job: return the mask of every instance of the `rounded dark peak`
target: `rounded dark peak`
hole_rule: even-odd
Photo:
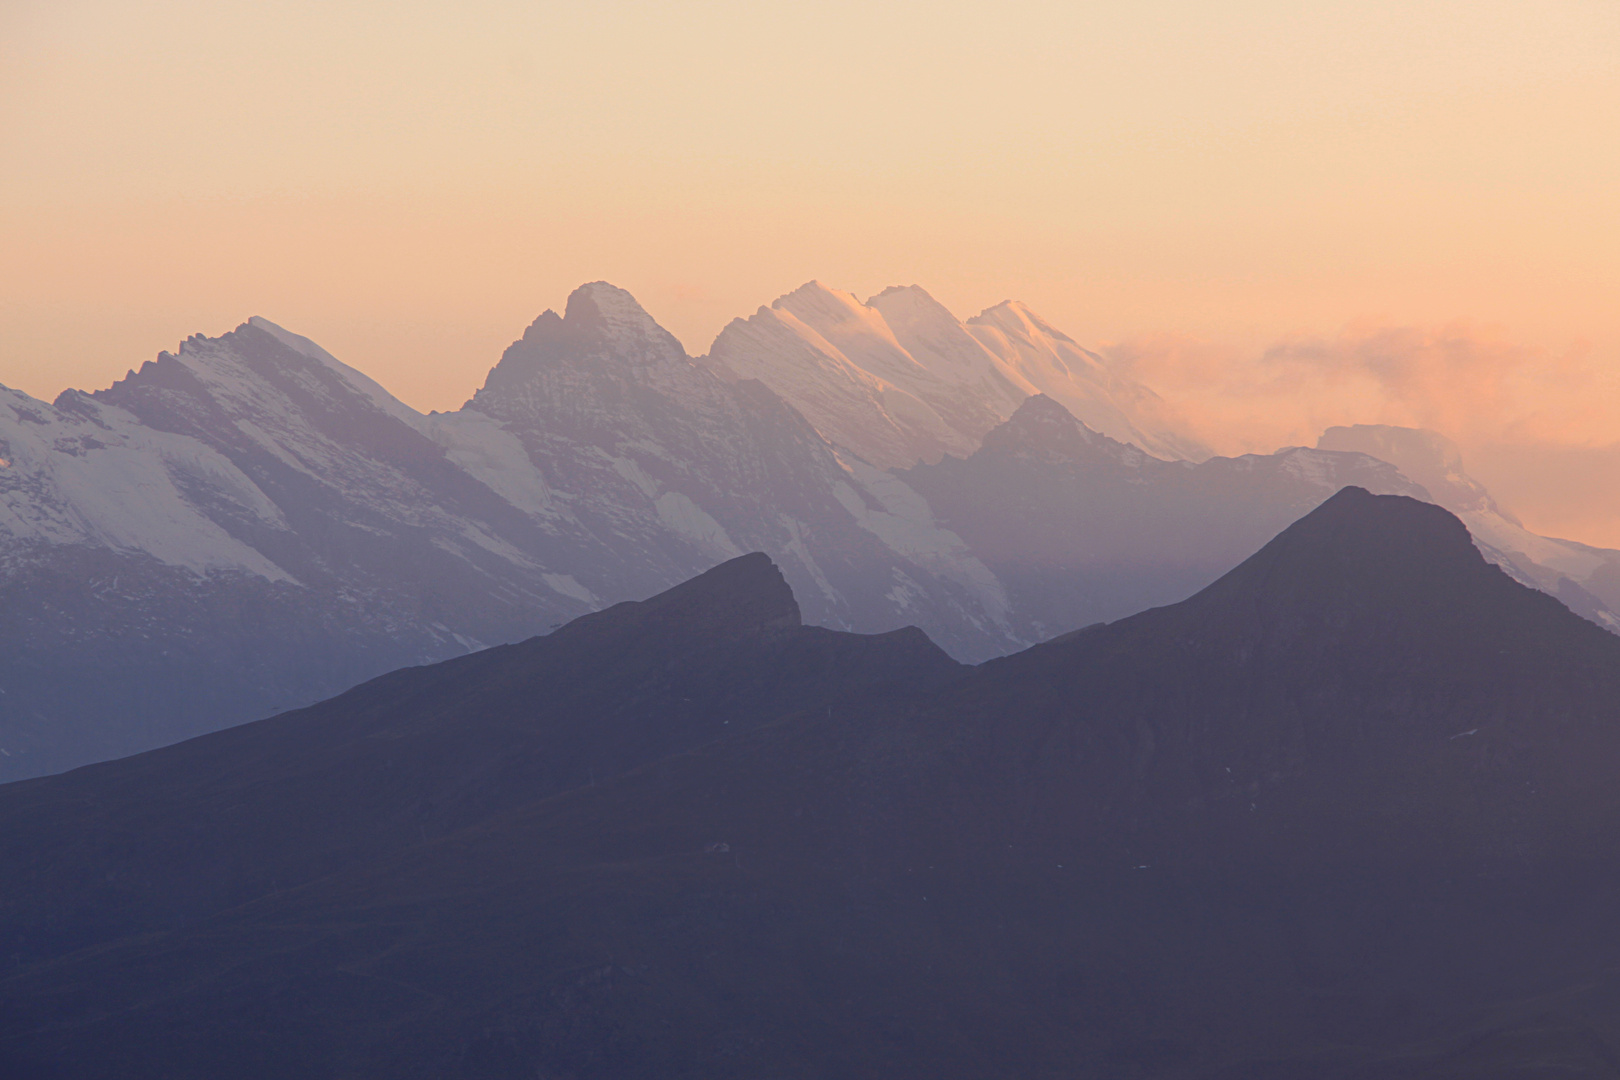
[[[1279,540],[1297,532],[1299,541],[1393,549],[1414,549],[1431,553],[1479,557],[1467,528],[1455,515],[1431,503],[1402,495],[1375,495],[1360,486],[1350,485],[1341,489],[1279,536]]]
[[[801,612],[789,584],[771,558],[763,552],[755,552],[729,560],[639,605],[639,615],[665,622],[678,623],[695,633],[748,632],[802,626]]]
[[[1379,560],[1406,560],[1440,564],[1460,561],[1474,567],[1485,565],[1466,527],[1455,515],[1440,507],[1405,495],[1375,495],[1360,486],[1346,486],[1280,534],[1267,548],[1331,551]]]
[[[1361,487],[1347,486],[1283,531],[1262,549],[1189,602],[1191,606],[1222,605],[1235,601],[1275,612],[1287,610],[1310,622],[1343,620],[1352,612],[1384,611],[1390,614],[1418,609],[1468,608],[1505,587],[1523,589],[1485,561],[1461,520],[1443,508],[1403,495],[1373,495]]]

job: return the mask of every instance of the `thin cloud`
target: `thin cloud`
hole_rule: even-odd
[[[1572,538],[1620,546],[1620,364],[1583,342],[1558,350],[1518,342],[1500,328],[1455,323],[1439,327],[1353,325],[1332,336],[1302,335],[1286,338],[1254,352],[1190,338],[1161,335],[1131,339],[1105,348],[1111,363],[1151,386],[1183,412],[1199,436],[1223,453],[1266,452],[1283,445],[1311,445],[1323,429],[1336,424],[1373,423],[1432,428],[1459,442],[1469,468],[1505,502],[1547,531],[1582,532]]]

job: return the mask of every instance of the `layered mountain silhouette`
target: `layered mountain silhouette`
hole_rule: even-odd
[[[1022,306],[1009,302],[962,323],[917,287],[890,289],[866,302],[812,283],[726,329],[706,357],[693,358],[624,291],[599,281],[574,291],[562,313],[544,312],[504,354],[471,400],[455,412],[421,415],[310,341],[257,317],[219,338],[195,337],[102,392],[67,391],[50,405],[9,390],[0,395],[0,780],[32,776],[139,751],[318,701],[384,672],[525,639],[584,613],[670,587],[723,560],[757,549],[775,560],[812,624],[871,634],[915,624],[957,660],[979,662],[1087,624],[1186,598],[1345,484],[1420,497],[1425,489],[1353,448],[1215,460],[1185,437],[1163,404]],[[1460,511],[1491,550],[1553,553],[1498,560],[1594,620],[1610,619],[1617,555],[1501,530],[1507,518]]]
[[[1294,448],[1269,455],[1166,462],[1089,429],[1052,398],[1042,395],[1027,399],[1007,422],[987,434],[980,449],[966,458],[949,457],[896,473],[928,503],[937,521],[963,538],[1007,590],[1013,624],[1027,640],[1036,641],[1095,622],[1108,621],[1189,596],[1253,553],[1277,532],[1343,486],[1354,485],[1382,494],[1427,495],[1393,466],[1365,455]]]
[[[193,339],[100,394],[64,393],[53,406],[10,393],[0,424],[0,524],[7,526],[0,612],[0,777],[26,776],[150,747],[317,700],[384,671],[533,635],[589,610],[666,588],[725,558],[755,549],[772,552],[816,623],[877,632],[920,623],[959,655],[977,658],[1015,647],[999,586],[955,537],[933,526],[919,502],[872,468],[852,473],[800,415],[756,381],[726,381],[695,362],[622,291],[600,283],[575,291],[564,315],[546,313],[506,353],[474,400],[458,412],[421,416],[310,342],[257,319],[218,339]]]
[[[818,708],[853,693],[881,696],[896,689],[934,687],[965,671],[914,628],[867,637],[804,626],[790,588],[766,555],[741,556],[646,602],[626,602],[576,620],[552,634],[430,666],[397,671],[316,706],[69,774],[0,787],[0,860],[17,869],[0,887],[0,934],[11,946],[10,958],[51,954],[111,936],[184,925],[210,913],[463,828],[550,794],[595,783],[793,711]]]
[[[1572,611],[1620,633],[1620,552],[1569,541],[1542,537],[1528,531],[1516,517],[1499,506],[1482,485],[1466,474],[1458,446],[1438,433],[1429,430],[1378,425],[1356,425],[1329,428],[1318,441],[1318,449],[1365,453],[1391,463],[1427,490],[1433,501],[1457,514],[1466,524],[1489,559],[1522,582],[1559,597]]]
[[[964,673],[914,632],[870,639],[798,627],[781,578],[761,556],[742,558],[652,601],[581,618],[549,638],[388,677],[319,707],[123,761],[0,789],[8,864],[39,867],[34,885],[5,885],[13,966],[0,986],[0,1061],[24,1076],[1037,1076],[1294,1077],[1612,1075],[1620,1030],[1620,931],[1611,918],[1620,872],[1620,640],[1488,563],[1461,522],[1439,506],[1346,487],[1190,600],[1085,629]],[[281,867],[294,880],[211,894],[210,872],[232,859]],[[616,751],[668,732],[656,761]],[[214,896],[188,912],[153,899]],[[295,769],[276,764],[297,743],[310,746]]]

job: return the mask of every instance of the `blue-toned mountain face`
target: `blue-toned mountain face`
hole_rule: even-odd
[[[542,634],[578,615],[661,590],[750,550],[769,553],[796,592],[807,623],[871,634],[916,625],[958,660],[979,662],[1073,629],[1190,596],[1345,484],[1424,497],[1425,489],[1367,453],[1297,449],[1233,459],[1171,460],[1172,433],[1147,390],[1106,379],[1098,360],[1020,308],[961,325],[918,289],[890,290],[867,305],[808,286],[748,324],[734,324],[708,358],[694,359],[624,291],[599,282],[576,290],[562,314],[546,311],[506,351],[472,399],[456,412],[420,414],[310,341],[257,318],[218,338],[195,337],[102,392],[67,391],[52,404],[0,390],[0,780],[30,776],[134,752],[310,703],[383,672]],[[1599,621],[1604,559],[1558,548],[1601,568],[1585,577],[1515,572]],[[1118,435],[1147,430],[1158,457],[1085,426],[1044,385]]]
[[[1016,647],[999,586],[954,536],[932,526],[922,505],[873,468],[844,466],[809,424],[759,382],[724,378],[698,365],[623,292],[602,283],[577,290],[562,317],[548,311],[510,348],[472,401],[456,413],[420,415],[310,342],[257,318],[218,339],[193,338],[101,393],[66,392],[50,405],[7,390],[0,410],[0,778],[27,776],[139,750],[316,700],[382,672],[544,632],[574,616],[666,587],[749,549],[771,552],[800,593],[809,621],[871,632],[921,624],[956,654],[980,659]]]

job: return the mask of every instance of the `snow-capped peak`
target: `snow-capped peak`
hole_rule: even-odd
[[[309,338],[291,332],[261,316],[253,316],[237,331],[250,327],[266,332],[292,351],[322,364],[336,374],[345,382],[387,414],[414,426],[419,426],[423,418],[422,414],[403,403],[370,377],[342,362]]]
[[[722,331],[701,363],[736,377],[759,379],[796,408],[829,443],[882,468],[907,465],[947,453],[970,453],[979,435],[1000,418],[978,395],[938,376],[900,341],[880,310],[847,293],[811,281],[745,320],[736,320]]]
[[[1086,351],[1020,303],[1008,300],[964,323],[919,285],[892,286],[863,303],[852,294],[813,280],[783,296],[745,321],[735,321],[719,335],[704,362],[731,375],[760,379],[794,405],[832,443],[880,467],[903,467],[944,454],[970,454],[987,431],[1010,416],[1025,398],[1042,392],[1052,397],[1093,430],[1166,458],[1203,458],[1210,451],[1184,434],[1164,403],[1150,389],[1113,374],[1098,355]]]
[[[775,309],[791,311],[807,321],[824,322],[859,321],[865,307],[853,293],[833,288],[818,280],[811,280],[776,299],[770,306]]]
[[[537,379],[574,373],[584,376],[588,369],[618,370],[623,378],[651,379],[655,370],[667,373],[695,366],[678,340],[654,320],[628,292],[603,281],[577,287],[569,296],[563,316],[548,308],[528,326],[519,340],[507,348],[469,404],[484,410],[502,411],[497,403],[504,398],[521,399],[533,390]]]
[[[1097,353],[1085,349],[1020,302],[1004,301],[967,321],[967,330],[1017,379],[1056,399],[1087,426],[1118,441],[1131,443],[1160,458],[1202,460],[1210,456],[1210,449],[1188,433],[1163,400],[1148,387],[1115,374]]]
[[[898,342],[921,364],[938,377],[955,384],[977,383],[994,377],[999,368],[994,357],[947,308],[919,286],[890,287],[868,301],[869,307],[880,313]],[[1007,398],[1009,407],[1038,389],[1014,375],[1004,381],[993,381],[984,388],[994,395]]]
[[[1021,301],[1007,300],[987,308],[978,315],[966,320],[969,326],[993,327],[1005,333],[1031,336],[1042,335],[1077,346],[1073,339],[1048,323]]]
[[[653,319],[629,292],[603,281],[581,285],[569,296],[562,322],[578,335],[597,335],[604,344],[623,357],[651,362],[686,355],[684,348],[678,340]]]
[[[887,381],[902,385],[925,375],[925,369],[899,342],[880,311],[860,302],[853,294],[830,288],[817,281],[812,281],[773,302],[772,309],[790,314],[817,333],[859,367]]]
[[[65,391],[52,406],[17,391],[0,390],[0,515],[0,562],[32,544],[133,553],[201,575],[220,570],[244,572],[277,582],[293,580],[279,565],[229,532],[199,508],[200,503],[223,508],[232,520],[270,531],[288,529],[280,510],[234,463],[206,443],[179,433],[148,428],[127,412],[74,390]]]

